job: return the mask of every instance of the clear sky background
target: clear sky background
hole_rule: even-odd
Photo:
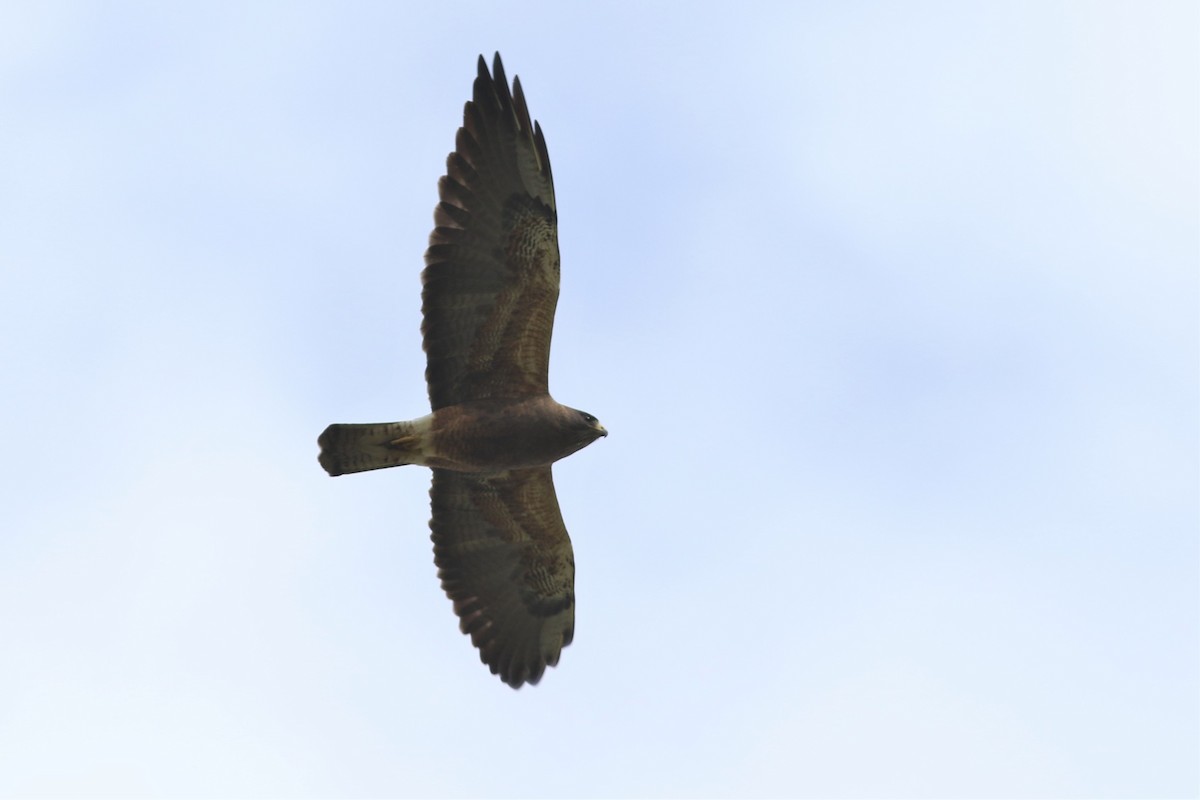
[[[719,4],[11,3],[0,4],[0,413],[5,424],[0,468],[0,795],[1063,797],[1196,796],[1198,786],[1200,329],[1200,17],[1195,3],[1012,2]],[[419,331],[419,275],[440,177],[481,54],[500,50],[546,131],[559,197],[563,285],[550,367],[555,398],[598,415],[612,435],[556,466],[556,483],[578,562],[576,640],[538,686],[512,691],[480,664],[437,583],[428,534],[428,472],[412,467],[330,480],[316,463],[316,436],[330,422],[405,419],[427,412]]]

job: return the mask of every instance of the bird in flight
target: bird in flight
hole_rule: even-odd
[[[319,463],[332,476],[409,464],[432,467],[430,527],[441,584],[484,663],[508,685],[536,684],[574,637],[574,558],[554,489],[551,464],[608,434],[593,415],[556,403],[548,391],[549,350],[560,279],[556,205],[547,148],[540,125],[531,120],[519,78],[509,87],[498,52],[491,73],[481,55],[473,90],[443,176],[422,277],[423,346],[428,358],[425,374],[432,414],[410,421],[367,424],[332,424],[321,434]]]

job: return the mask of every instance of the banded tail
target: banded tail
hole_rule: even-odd
[[[322,467],[332,476],[404,465],[422,463],[422,433],[419,420],[406,422],[359,424],[330,424],[317,440],[321,450],[318,459]]]

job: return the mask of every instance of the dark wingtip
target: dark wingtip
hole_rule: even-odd
[[[487,62],[483,54],[479,54],[477,65],[478,73],[479,77],[487,79],[493,79],[498,83],[503,82],[505,73],[500,53],[496,50],[493,57],[491,73],[489,75]]]

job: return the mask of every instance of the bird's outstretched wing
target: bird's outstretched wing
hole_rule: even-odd
[[[513,687],[538,682],[546,667],[557,664],[562,648],[572,641],[574,625],[574,555],[555,495],[551,470],[549,466],[484,475],[433,469],[431,529],[436,562],[444,590],[452,600],[463,632],[468,634],[492,672]]]
[[[423,274],[423,337],[427,358],[426,380],[433,410],[469,400],[528,396],[548,393],[548,364],[552,328],[559,290],[559,258],[555,198],[548,154],[541,128],[531,120],[519,80],[515,80],[511,94],[498,52],[491,75],[481,55],[472,100],[465,104],[463,126],[458,130],[455,150],[447,158],[447,174],[439,180],[439,201]]]

